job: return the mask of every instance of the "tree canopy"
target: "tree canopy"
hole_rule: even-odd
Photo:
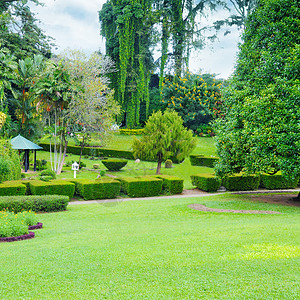
[[[133,146],[133,150],[136,157],[143,159],[155,159],[158,163],[156,174],[160,174],[161,164],[164,160],[171,158],[174,161],[179,162],[183,161],[186,156],[189,155],[196,145],[196,141],[191,130],[187,130],[183,125],[183,121],[176,111],[167,110],[163,113],[160,111],[152,114],[149,118],[144,128],[144,136],[140,139],[135,139]]]
[[[218,136],[218,152],[220,160],[217,166],[217,172],[222,175],[229,173],[244,171],[249,172],[265,172],[271,174],[281,171],[285,176],[295,178],[300,176],[300,128],[299,123],[300,115],[300,5],[298,0],[262,0],[248,17],[245,26],[245,30],[234,74],[230,80],[228,86],[223,92],[223,97],[225,113],[223,118],[219,119],[216,125]]]

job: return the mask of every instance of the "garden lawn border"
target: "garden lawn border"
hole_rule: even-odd
[[[43,223],[38,222],[36,225],[34,225],[28,226],[28,230],[34,230],[43,228]]]
[[[2,237],[0,238],[0,242],[11,242],[24,240],[31,239],[35,237],[35,233],[30,231],[29,233],[24,235],[13,237]]]

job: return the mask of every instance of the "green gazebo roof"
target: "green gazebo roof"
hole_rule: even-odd
[[[30,141],[19,134],[19,135],[12,139],[11,140],[11,144],[13,149],[26,150],[36,150],[43,149],[43,148]]]

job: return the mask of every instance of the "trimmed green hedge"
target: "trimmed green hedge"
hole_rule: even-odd
[[[4,196],[25,195],[26,193],[26,185],[23,184],[18,182],[19,181],[7,181],[0,184],[0,196]]]
[[[36,212],[44,212],[61,211],[66,210],[68,203],[69,199],[67,196],[59,195],[46,195],[48,196],[42,195],[44,196],[4,196],[0,197],[0,210],[6,209],[15,213],[19,212],[23,210],[28,211],[30,210]]]
[[[203,190],[209,192],[214,192],[218,190],[220,188],[221,184],[221,179],[215,176],[216,175],[206,174],[201,174],[197,175],[193,175],[191,176],[192,184],[198,188],[198,189]]]
[[[82,197],[86,200],[89,200],[94,199],[92,200],[101,199],[107,199],[116,198],[120,193],[120,189],[121,185],[120,181],[109,178],[99,178],[94,181],[86,179],[79,179],[69,180],[76,185],[76,194],[77,194]]]
[[[140,135],[144,134],[144,129],[119,129],[119,133],[123,135]]]
[[[228,191],[238,191],[257,190],[259,186],[260,180],[260,176],[256,174],[251,175],[239,174],[233,174],[235,175],[227,176],[223,178],[222,183]]]
[[[128,150],[121,150],[109,149],[98,147],[85,147],[82,154],[85,155],[89,155],[93,154],[93,156],[104,157],[108,157],[123,158],[132,160],[134,159],[133,152]],[[70,153],[77,155],[80,155],[81,147],[79,146],[67,146],[67,152]],[[39,145],[44,149],[42,150],[49,151],[50,149],[50,144],[46,143],[39,143]]]
[[[30,191],[32,195],[65,195],[72,199],[73,195],[74,197],[75,187],[74,183],[62,180],[57,180],[46,182],[37,180],[35,181],[30,181],[29,185],[30,187]]]
[[[167,191],[171,194],[181,194],[183,190],[183,188],[184,180],[181,178],[176,176],[166,175],[156,175],[152,177],[158,178],[163,180],[163,182],[162,189]]]
[[[163,181],[160,179],[148,176],[144,176],[146,177],[126,177],[120,178],[122,191],[130,197],[145,197],[156,196],[160,194],[161,194]]]
[[[260,186],[264,188],[272,190],[273,189],[290,189],[296,188],[299,182],[299,177],[298,177],[294,179],[286,179],[283,175],[279,174],[271,175],[265,174],[261,174],[260,179]]]
[[[118,171],[126,165],[128,161],[123,159],[104,159],[106,160],[101,160],[101,161],[108,170],[113,171]]]
[[[190,161],[192,166],[203,166],[213,168],[216,163],[218,162],[219,158],[215,157],[200,155],[190,155]]]

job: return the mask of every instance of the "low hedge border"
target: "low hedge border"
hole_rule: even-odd
[[[28,230],[33,230],[42,229],[43,227],[43,223],[38,222],[36,225],[34,225],[28,226]]]
[[[68,196],[60,195],[44,195],[40,196],[4,196],[0,197],[0,211],[5,209],[12,212],[17,213],[25,210],[26,211],[43,212],[62,211],[66,210],[68,204],[69,198]]]
[[[70,182],[74,183],[76,187],[76,194],[82,197],[86,200],[109,199],[116,198],[120,193],[121,184],[120,181],[109,178],[99,178],[94,181],[86,179],[78,179],[70,180]]]
[[[140,135],[144,134],[144,129],[119,129],[119,133],[122,135]]]
[[[221,184],[221,179],[218,177],[214,175],[210,174],[200,174],[196,175],[193,175],[191,176],[192,184],[198,188],[199,189],[208,192],[215,192],[220,188]]]
[[[243,174],[232,174],[234,175],[227,176],[222,179],[222,184],[227,190],[232,191],[239,191],[256,190],[258,189],[260,181],[260,176],[256,174],[249,175]]]
[[[12,242],[24,240],[31,239],[35,237],[35,233],[33,232],[29,232],[28,234],[20,235],[22,236],[12,237],[2,237],[0,238],[0,242]]]
[[[118,178],[121,182],[121,187],[122,191],[130,197],[146,197],[157,196],[161,194],[162,190],[163,180],[157,178],[146,176],[144,177],[123,177]]]
[[[47,182],[43,181],[36,180],[34,181],[30,181],[29,183],[31,195],[65,195],[71,198],[74,196],[75,191],[75,187],[74,183],[63,180],[56,180]]]
[[[215,157],[200,155],[190,155],[190,161],[192,166],[203,166],[213,168],[217,162],[218,162],[219,158]]]
[[[25,195],[26,193],[26,185],[23,184],[17,181],[7,181],[0,184],[0,196],[6,196]]]
[[[108,157],[123,158],[127,159],[134,160],[134,156],[132,151],[128,150],[122,150],[110,149],[98,147],[84,147],[82,155],[90,155],[100,157]],[[80,155],[81,147],[79,146],[67,146],[67,153],[71,153],[76,155]],[[50,144],[46,143],[39,143],[39,144],[43,149],[45,151],[50,151]]]
[[[298,177],[294,179],[288,179],[283,176],[284,175],[279,174],[271,175],[265,174],[261,174],[260,177],[260,186],[264,188],[272,190],[273,189],[292,189],[296,188],[299,182],[299,177]]]
[[[176,176],[166,175],[156,175],[152,177],[158,178],[163,180],[163,182],[162,189],[170,193],[171,194],[181,194],[183,190],[183,188],[184,180],[181,178]]]

